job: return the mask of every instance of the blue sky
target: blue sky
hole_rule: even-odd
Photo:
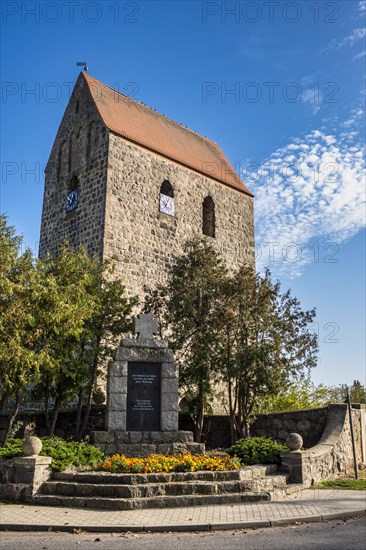
[[[314,382],[328,384],[351,383],[355,377],[365,382],[365,265],[364,154],[365,26],[366,6],[364,1],[226,2],[173,1],[105,2],[17,2],[3,0],[1,50],[2,94],[2,170],[0,206],[31,247],[37,250],[43,193],[43,171],[60,121],[79,71],[74,62],[87,60],[91,75],[218,142],[256,196],[257,267],[260,271],[267,265],[286,290],[290,286],[305,308],[316,306],[320,349],[319,365],[313,372]]]

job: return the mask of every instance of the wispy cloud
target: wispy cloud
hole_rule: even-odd
[[[307,90],[304,90],[301,96],[301,99],[304,104],[310,106],[312,114],[315,115],[319,112],[323,98],[323,95],[319,90],[317,94],[314,93],[314,90],[310,89]]]
[[[366,50],[363,51],[353,57],[353,59],[360,59],[366,56]]]
[[[291,278],[299,276],[307,264],[314,260],[314,243],[334,243],[338,245],[355,235],[365,224],[365,159],[356,126],[361,123],[364,114],[362,109],[356,109],[343,125],[345,130],[338,135],[328,133],[324,130],[314,130],[302,138],[295,139],[284,147],[277,149],[254,173],[248,174],[243,173],[243,177],[255,194],[256,218],[257,269],[261,269],[268,264],[276,276]]]
[[[352,47],[361,40],[363,40],[366,36],[366,27],[357,27],[351,31],[348,35],[339,40],[337,39],[332,39],[325,48],[321,50],[321,53],[328,53],[334,50],[338,50],[344,47],[348,46]],[[364,16],[366,13],[366,0],[360,0],[357,7],[356,20],[362,18],[364,21]]]

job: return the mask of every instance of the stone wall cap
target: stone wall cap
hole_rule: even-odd
[[[46,465],[50,465],[52,461],[52,457],[35,455],[34,456],[20,457],[13,457],[13,461],[14,465],[21,466],[30,466],[35,465],[33,466]]]
[[[143,338],[135,339],[127,338],[122,340],[122,346],[130,348],[133,347],[140,348],[165,349],[169,347],[167,341],[161,339]]]

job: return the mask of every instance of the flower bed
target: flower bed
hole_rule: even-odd
[[[221,471],[234,470],[240,468],[240,462],[237,457],[223,456],[212,456],[199,454],[195,455],[188,453],[182,453],[178,454],[166,456],[165,455],[153,454],[145,458],[128,458],[123,455],[116,454],[111,457],[99,465],[98,469],[115,473],[150,473],[189,472],[206,470],[207,471]]]

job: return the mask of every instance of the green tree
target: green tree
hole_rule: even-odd
[[[27,250],[21,254],[22,238],[16,235],[14,227],[8,226],[6,217],[1,214],[0,219],[0,364],[0,410],[9,409],[13,403],[13,409],[9,416],[7,428],[3,434],[1,443],[4,443],[16,417],[25,387],[39,376],[39,369],[41,365],[47,358],[42,350],[38,350],[39,331],[34,313],[33,303],[37,300],[37,295],[34,285],[36,275],[31,252]]]
[[[53,361],[42,367],[42,380],[36,389],[35,394],[44,398],[44,405],[46,426],[50,434],[54,433],[59,412],[62,406],[74,399],[78,398],[75,432],[75,437],[79,439],[84,435],[92,402],[92,397],[98,376],[118,343],[118,337],[129,330],[131,325],[130,313],[138,301],[124,297],[124,287],[120,280],[113,279],[113,266],[108,263],[102,264],[97,257],[90,258],[83,247],[76,249],[63,242],[56,255],[38,261],[38,272],[42,280],[43,296],[39,322],[45,328],[45,340]],[[49,405],[51,396],[55,401],[51,413]],[[82,404],[86,405],[82,419]]]
[[[60,245],[57,254],[37,261],[37,278],[38,300],[34,305],[37,322],[40,331],[39,348],[47,352],[48,360],[43,363],[41,369],[41,378],[34,392],[35,397],[43,398],[44,402],[45,421],[47,429],[52,436],[54,431],[61,406],[74,397],[74,392],[81,368],[79,358],[81,340],[87,323],[97,307],[97,300],[91,291],[94,282],[93,275],[98,266],[98,260],[89,258],[84,248],[74,249],[65,242]],[[55,400],[51,413],[49,406],[51,397]]]
[[[358,380],[354,380],[352,385],[350,388],[350,395],[351,403],[355,403],[366,404],[366,390],[365,386],[361,384],[362,383]]]
[[[317,346],[317,337],[309,330],[315,316],[315,310],[302,311],[298,300],[291,296],[290,290],[281,295],[279,282],[273,283],[268,269],[263,276],[254,273],[251,269],[244,267],[234,275],[228,286],[226,302],[233,318],[229,326],[230,330],[226,342],[230,342],[230,353],[224,348],[223,374],[224,379],[227,383],[232,434],[236,437],[249,436],[251,416],[259,399],[265,396],[275,395],[292,380],[300,379],[316,364]]]
[[[266,395],[260,398],[257,403],[255,408],[254,413],[262,413],[286,411],[320,407],[324,406],[334,401],[334,393],[331,388],[321,384],[317,386],[311,381],[310,374],[299,380],[289,381],[287,385],[274,395]]]
[[[79,349],[79,374],[76,386],[78,397],[78,402],[75,433],[76,438],[80,439],[84,436],[91,408],[93,393],[96,387],[97,379],[104,376],[107,363],[111,358],[122,335],[132,331],[132,312],[138,301],[137,297],[129,298],[125,297],[125,288],[121,280],[114,278],[114,266],[109,261],[103,264],[99,264],[93,272],[93,284],[90,290],[95,299],[96,306],[91,317],[86,322],[81,339]],[[82,405],[85,400],[85,411],[82,419]]]
[[[155,313],[167,330],[167,337],[180,365],[180,382],[194,401],[194,429],[196,441],[201,441],[205,410],[205,405],[219,379],[220,355],[220,346],[219,337],[221,330],[223,303],[223,286],[227,276],[225,267],[212,246],[206,241],[193,240],[186,243],[182,256],[176,258],[171,270],[167,285],[150,294],[145,305],[145,310]]]
[[[254,412],[260,413],[285,411],[325,406],[334,403],[346,403],[346,385],[344,384],[337,386],[327,386],[323,384],[315,385],[311,380],[310,376],[307,376],[302,379],[290,382],[275,395],[266,395],[259,399]],[[366,391],[364,386],[356,379],[350,388],[351,403],[366,403]]]

